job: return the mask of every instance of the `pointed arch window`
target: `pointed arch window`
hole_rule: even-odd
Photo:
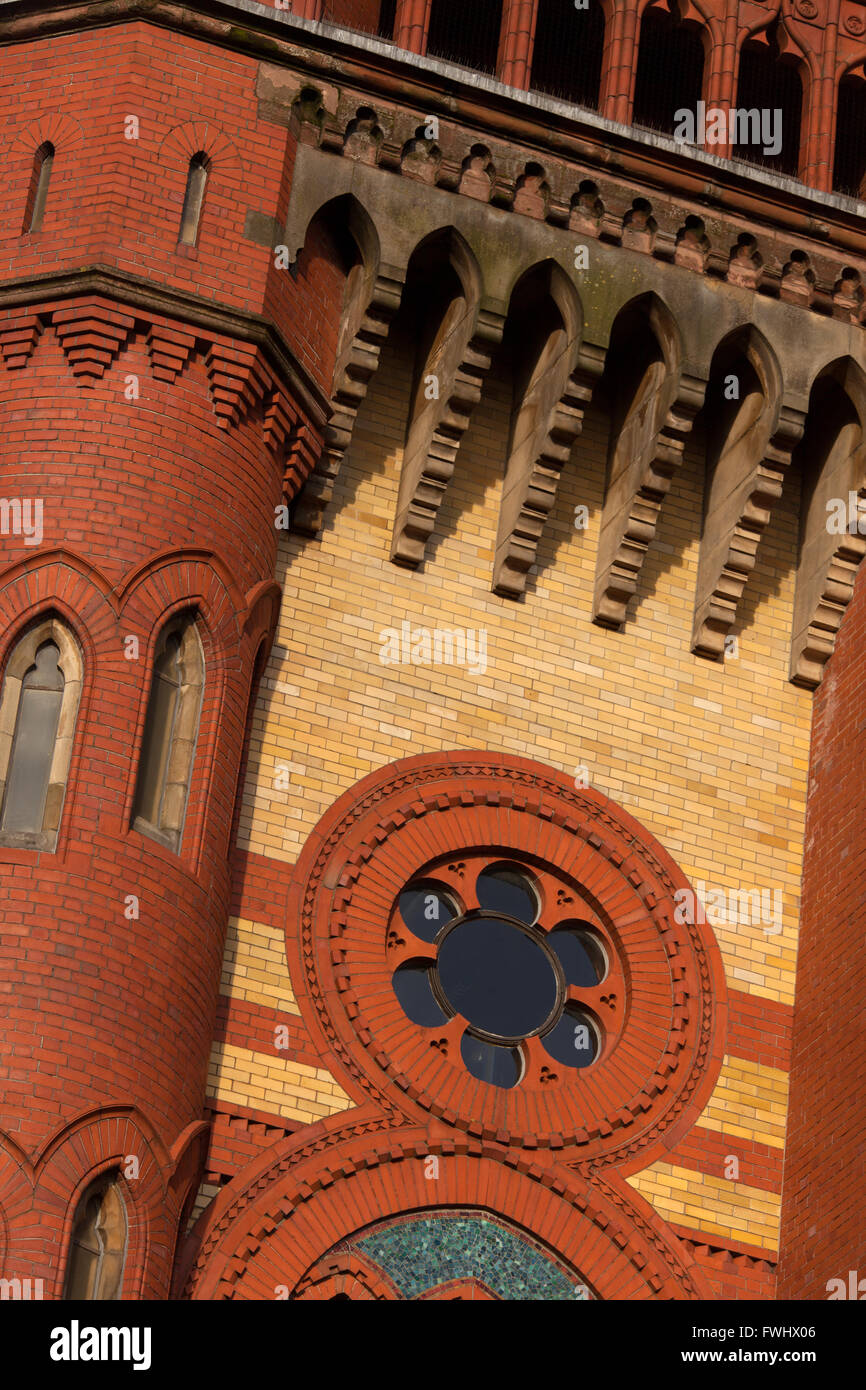
[[[111,1301],[121,1297],[128,1241],[128,1224],[125,1204],[120,1189],[116,1173],[109,1173],[90,1185],[79,1202],[73,1223],[63,1295],[64,1300]]]
[[[177,852],[180,847],[197,740],[204,681],[204,655],[194,616],[187,614],[169,622],[158,640],[139,765],[133,819],[133,827]]]
[[[775,23],[766,32],[766,42],[751,39],[743,44],[740,56],[737,92],[737,108],[751,112],[769,111],[773,117],[773,131],[778,137],[778,150],[752,139],[739,145],[734,150],[736,157],[796,177],[799,170],[803,86],[798,65],[790,56],[780,54],[778,39],[778,27]],[[776,112],[780,112],[780,126],[776,128]]]
[[[190,160],[178,242],[183,245],[196,246],[198,239],[206,187],[210,170],[211,162],[205,152],[199,151]]]
[[[34,233],[41,229],[46,206],[49,186],[55,155],[55,146],[50,142],[44,142],[36,152],[32,171],[25,212],[22,234]]]
[[[695,110],[702,95],[705,56],[701,30],[691,21],[682,21],[674,5],[670,12],[651,5],[645,10],[642,18],[636,69],[633,108],[633,120],[635,124],[668,133],[674,132],[677,111],[681,109]]]
[[[82,660],[77,644],[65,625],[53,617],[41,621],[22,636],[9,657],[0,694],[0,845],[54,851],[64,802],[82,682]]]
[[[576,104],[594,109],[598,107],[605,36],[605,18],[601,0],[587,0],[587,7],[577,11],[572,0],[539,0],[535,26],[530,88]]]
[[[866,107],[866,82],[861,68],[860,73],[848,73],[841,79],[837,92],[837,121],[834,157],[833,190],[861,200],[866,194]]]
[[[502,10],[501,0],[493,0],[487,4],[468,6],[461,0],[432,0],[427,35],[426,52],[429,57],[442,59],[490,74],[495,73],[500,37]]]

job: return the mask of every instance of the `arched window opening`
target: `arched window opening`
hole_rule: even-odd
[[[490,74],[495,72],[499,45],[502,7],[501,0],[469,6],[461,0],[433,0],[428,30],[426,51],[428,56],[443,59]]]
[[[204,661],[201,643],[193,616],[187,615],[168,624],[161,635],[157,648],[142,745],[133,815],[133,827],[177,852],[180,847],[195,753],[203,691]]]
[[[700,31],[693,23],[681,21],[677,14],[650,7],[645,11],[641,25],[633,108],[633,123],[665,133],[673,133],[678,109],[697,113],[697,104],[703,95],[704,49]]]
[[[605,31],[604,13],[600,0],[589,0],[587,9],[576,9],[572,0],[539,0],[530,81],[530,88],[594,110],[598,107]]]
[[[857,198],[866,197],[866,97],[866,82],[862,74],[857,75],[850,73],[842,78],[838,90],[833,186],[835,191]]]
[[[25,211],[22,234],[37,232],[41,229],[45,212],[50,181],[55,155],[55,146],[50,142],[44,142],[35,153]]]
[[[750,129],[748,142],[738,142],[733,152],[736,157],[795,176],[799,170],[800,134],[803,92],[801,79],[795,61],[780,55],[774,27],[768,31],[768,43],[748,40],[741,50],[737,94],[737,110],[755,113],[750,124],[756,126],[755,117],[760,117],[760,139],[756,138],[758,130]],[[765,129],[763,123],[768,112],[771,118],[769,129]]]
[[[0,844],[12,847],[53,850],[56,845],[71,758],[72,742],[81,689],[82,669],[79,650],[67,629],[52,617],[39,623],[22,637],[8,660],[0,702]]]
[[[121,1295],[128,1240],[128,1224],[125,1206],[116,1175],[112,1173],[104,1176],[88,1188],[77,1206],[72,1229],[63,1295],[63,1300],[110,1301],[120,1299]]]
[[[193,246],[197,245],[205,193],[210,167],[210,161],[204,152],[199,152],[192,157],[190,162],[179,235],[180,244]]]

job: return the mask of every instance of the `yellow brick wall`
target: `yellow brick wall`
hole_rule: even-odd
[[[607,425],[602,411],[591,409],[573,449],[522,602],[497,597],[490,590],[510,401],[508,381],[492,374],[465,436],[422,570],[415,573],[389,563],[408,396],[411,343],[396,324],[361,412],[320,540],[287,535],[281,545],[278,576],[284,595],[279,631],[255,713],[239,837],[240,846],[287,864],[293,862],[321,814],[363,775],[399,757],[451,748],[507,750],[567,772],[585,764],[591,783],[628,809],[668,849],[690,879],[730,890],[781,889],[784,930],[772,936],[760,925],[715,926],[730,986],[780,1002],[792,1003],[811,697],[787,682],[798,512],[796,487],[782,499],[760,546],[757,567],[742,602],[738,658],[717,665],[690,654],[702,500],[703,444],[696,434],[668,497],[622,633],[607,632],[590,621],[605,470]],[[782,1143],[785,1100],[778,1074],[730,1060],[701,1123],[776,1145]],[[483,628],[487,633],[487,672],[477,676],[458,666],[381,665],[381,632],[406,620],[414,627]],[[706,1212],[711,1227],[731,1225],[766,1246],[769,1219],[762,1199],[753,1216],[720,1184],[694,1176],[692,1208]],[[230,989],[271,991],[259,980],[236,940]],[[277,947],[258,959],[272,962],[277,991],[288,989]],[[589,529],[573,529],[577,504],[589,507]]]

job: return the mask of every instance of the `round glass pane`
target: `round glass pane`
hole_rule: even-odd
[[[491,866],[482,871],[477,882],[477,893],[479,905],[482,909],[498,913],[530,925],[534,924],[538,916],[539,902],[537,893],[528,875],[513,866],[500,863]]]
[[[607,965],[603,948],[597,939],[588,928],[588,924],[580,921],[562,923],[547,936],[547,943],[562,965],[568,983],[579,987],[590,988],[600,983],[607,973]]]
[[[432,965],[425,962],[408,962],[398,968],[392,978],[392,986],[400,1004],[409,1019],[420,1026],[425,1027],[438,1026],[447,1021],[447,1017],[433,993],[431,982]]]
[[[545,949],[538,942],[516,926],[500,919],[469,916],[446,935],[439,949],[438,960],[439,981],[449,1005],[477,1029],[504,1038],[524,1037],[537,1031],[549,1017],[556,1003],[558,987],[553,964]]]
[[[518,1049],[495,1044],[476,1037],[467,1031],[461,1041],[461,1054],[468,1071],[477,1079],[502,1088],[513,1088],[518,1082],[522,1074],[522,1059]]]
[[[433,942],[443,926],[457,916],[460,910],[455,899],[434,880],[419,880],[402,891],[398,900],[398,908],[404,924],[417,937],[427,942]]]
[[[558,1021],[550,1031],[540,1039],[549,1056],[562,1065],[577,1068],[587,1067],[597,1056],[600,1050],[598,1030],[587,1013],[574,1005],[567,1005]]]

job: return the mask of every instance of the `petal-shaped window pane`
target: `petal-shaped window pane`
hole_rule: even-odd
[[[456,899],[434,880],[420,880],[411,884],[399,895],[398,906],[403,922],[414,935],[427,942],[433,942],[443,926],[460,914],[460,909]]]
[[[539,898],[533,883],[527,874],[513,865],[499,863],[488,867],[480,873],[477,883],[477,893],[479,905],[482,909],[496,912],[529,925],[535,924],[539,911]]]
[[[587,1067],[598,1056],[600,1049],[600,1036],[596,1025],[585,1011],[573,1005],[567,1005],[559,1020],[549,1032],[541,1038],[541,1042],[550,1056],[562,1065],[577,1068]]]
[[[431,981],[431,965],[426,962],[413,962],[405,963],[396,970],[392,978],[392,985],[399,1002],[410,1020],[422,1027],[431,1027],[441,1025],[448,1017],[440,1006],[433,993]]]
[[[467,1030],[461,1041],[461,1054],[468,1071],[477,1079],[505,1089],[513,1088],[520,1080],[523,1068],[521,1055],[518,1049],[495,1044],[476,1037]]]
[[[587,923],[580,921],[570,921],[561,924],[547,936],[547,943],[562,965],[568,983],[579,987],[590,988],[600,983],[607,973],[607,962],[603,948]]]

